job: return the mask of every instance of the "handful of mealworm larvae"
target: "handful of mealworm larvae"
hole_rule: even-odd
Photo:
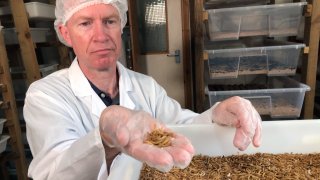
[[[171,146],[171,141],[174,136],[174,133],[163,130],[165,129],[157,128],[148,133],[145,138],[144,143],[154,145],[161,148]]]

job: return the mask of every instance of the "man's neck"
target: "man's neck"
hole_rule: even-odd
[[[118,86],[119,76],[117,70],[117,68],[113,68],[115,69],[112,69],[104,71],[90,71],[84,72],[85,75],[91,83],[92,83],[100,90],[107,94],[112,98],[113,98],[118,95],[119,89],[119,84]]]

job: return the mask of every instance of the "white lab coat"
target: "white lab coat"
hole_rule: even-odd
[[[106,107],[91,87],[88,81],[82,72],[78,64],[77,59],[75,59],[69,69],[61,70],[50,75],[31,84],[26,94],[24,110],[24,116],[27,127],[27,138],[34,158],[29,167],[28,175],[36,180],[49,179],[78,180],[107,179],[104,150],[99,132],[99,118],[100,114]],[[117,63],[118,72],[120,76],[119,81],[120,105],[132,109],[146,111],[156,118],[167,124],[180,123],[191,123],[193,117],[198,115],[191,111],[182,109],[176,101],[168,97],[164,89],[150,77],[127,69],[119,63]]]

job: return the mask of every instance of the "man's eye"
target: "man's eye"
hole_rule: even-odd
[[[85,22],[80,23],[81,26],[87,26],[91,24],[91,22],[89,21]]]
[[[113,24],[117,21],[113,20],[105,20],[105,22],[103,23],[108,24]]]
[[[114,19],[106,19],[102,22],[106,25],[114,25],[118,24],[119,21],[118,20],[113,18]]]

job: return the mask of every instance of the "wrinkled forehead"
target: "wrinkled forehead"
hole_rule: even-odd
[[[63,24],[67,24],[65,23],[77,12],[81,10],[89,7],[93,5],[103,4],[106,5],[112,5],[116,10],[117,8],[117,12],[120,13],[118,8],[112,4],[111,3],[113,1],[110,1],[110,4],[108,1],[103,1],[95,0],[97,1],[79,0],[66,0],[61,2],[63,2],[63,9],[64,13]]]
[[[77,19],[91,19],[100,18],[104,19],[108,18],[108,19],[112,18],[116,18],[120,20],[120,16],[119,13],[115,7],[111,5],[105,4],[97,4],[95,5],[89,6],[82,9],[81,9],[73,14],[68,20],[66,23],[67,24],[71,21]]]

